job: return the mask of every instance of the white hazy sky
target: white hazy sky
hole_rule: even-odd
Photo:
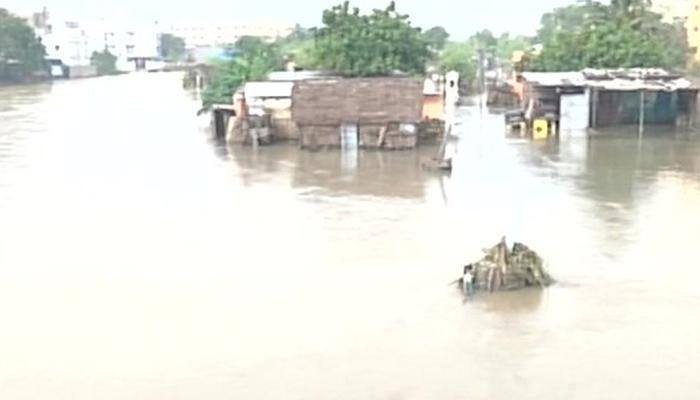
[[[180,24],[231,24],[268,22],[294,24],[299,23],[304,26],[314,26],[320,24],[322,10],[343,0],[253,0],[249,1],[231,0],[114,0],[110,1],[58,0],[0,0],[0,6],[16,13],[28,14],[45,6],[52,12],[79,21],[93,21],[103,18],[141,24],[158,20],[161,25]],[[453,39],[464,39],[476,31],[487,28],[498,33],[507,31],[516,33],[531,34],[535,32],[541,15],[555,7],[573,3],[577,0],[461,0],[396,0],[398,11],[410,14],[414,25],[426,28],[441,24],[452,34]],[[365,11],[386,6],[389,0],[355,0],[350,3]]]

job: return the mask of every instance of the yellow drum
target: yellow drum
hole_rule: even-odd
[[[533,140],[540,140],[547,139],[549,135],[549,125],[548,120],[544,119],[535,119],[533,122],[532,136]]]

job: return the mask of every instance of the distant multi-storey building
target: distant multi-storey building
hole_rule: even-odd
[[[700,62],[700,0],[690,0],[689,3],[688,12],[686,22],[688,44],[691,50],[695,62]]]
[[[248,36],[259,37],[268,40],[273,40],[290,35],[293,30],[293,26],[285,25],[214,25],[210,26],[192,26],[172,27],[168,32],[185,40],[186,47],[191,48],[217,46],[234,44],[240,37]]]
[[[41,12],[33,14],[31,21],[36,34],[46,49],[46,58],[50,60],[59,60],[67,66],[85,66],[90,64],[90,57],[91,53],[90,49],[89,36],[81,25],[75,21],[63,20],[59,21],[49,17],[49,12],[45,9]]]
[[[679,21],[685,23],[688,44],[692,55],[693,61],[700,62],[700,0],[654,0],[652,3],[652,11],[656,12],[662,15],[664,21],[670,23]]]
[[[664,22],[671,23],[680,20],[684,20],[688,17],[691,0],[653,0],[651,10],[662,15]]]
[[[51,67],[51,74],[56,77],[63,76],[81,76],[95,73],[90,70],[91,64],[91,57],[94,52],[108,51],[117,58],[116,67],[118,71],[127,72],[142,69],[149,69],[147,63],[156,64],[160,54],[160,35],[157,26],[133,28],[117,27],[103,21],[85,24],[52,15],[44,8],[41,12],[34,13],[29,21],[33,27],[37,36],[46,48],[46,59]]]

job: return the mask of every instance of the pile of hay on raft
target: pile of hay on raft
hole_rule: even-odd
[[[474,277],[473,284],[475,290],[495,291],[504,290],[515,290],[530,287],[545,287],[551,285],[554,281],[545,269],[543,260],[537,253],[521,243],[514,243],[512,250],[508,248],[504,237],[500,242],[491,248],[484,250],[485,256],[480,260],[472,264]],[[464,282],[460,278],[460,285]]]

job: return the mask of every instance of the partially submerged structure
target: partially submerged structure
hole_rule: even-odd
[[[442,92],[437,87],[427,90],[419,80],[398,76],[375,78],[342,78],[325,72],[313,71],[272,72],[265,81],[248,82],[234,94],[233,106],[218,105],[213,108],[213,123],[217,137],[225,136],[228,141],[237,144],[264,144],[276,141],[297,141],[302,148],[316,149],[324,147],[402,149],[413,148],[422,143],[436,143],[443,135],[445,128],[444,87]]]
[[[248,115],[260,117],[267,116],[269,119],[269,126],[276,140],[299,140],[299,131],[292,119],[291,111],[292,99],[291,99],[294,82],[290,81],[258,81],[256,82],[249,82],[245,84],[243,92],[248,109]]]
[[[578,72],[524,72],[518,77],[523,89],[518,93],[521,100],[523,116],[533,137],[546,137],[560,134],[576,135],[588,129],[624,125],[640,125],[640,132],[644,125],[665,125],[681,127],[690,127],[695,118],[698,89],[680,75],[660,69],[588,69]]]
[[[296,83],[292,95],[292,116],[300,130],[300,143],[303,148],[335,147],[352,148],[378,148],[395,149],[412,148],[417,145],[419,124],[422,118],[423,98],[423,86],[420,81],[411,78],[397,77],[386,77],[382,78],[356,78],[300,81]]]

